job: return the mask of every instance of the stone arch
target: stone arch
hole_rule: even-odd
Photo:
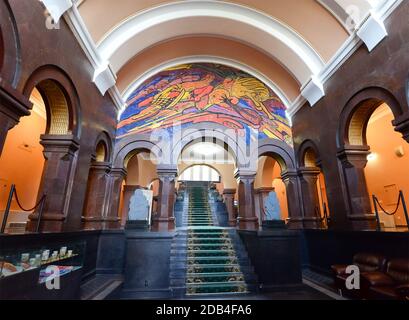
[[[74,85],[68,75],[61,69],[55,66],[49,65],[41,67],[34,71],[27,81],[24,88],[23,93],[26,97],[30,96],[35,86],[39,91],[45,103],[47,114],[47,126],[46,133],[53,135],[72,135],[79,139],[81,129],[79,124],[81,123],[80,118],[80,103],[78,95]]]
[[[393,118],[392,125],[395,126],[395,131],[401,132],[406,140],[408,140],[407,125],[407,120],[404,119],[405,115],[405,110],[393,93],[386,89],[381,87],[370,87],[357,92],[348,102],[343,109],[340,117],[339,128],[337,136],[338,152],[337,156],[342,170],[341,177],[343,184],[346,205],[348,209],[347,214],[351,228],[360,230],[365,229],[373,229],[375,226],[375,216],[372,211],[365,171],[368,162],[367,157],[370,153],[370,147],[367,143],[367,129],[370,118],[376,109],[383,104],[387,105],[393,114]]]
[[[237,167],[244,165],[248,162],[246,155],[246,147],[245,143],[241,143],[236,131],[227,128],[220,125],[204,123],[200,123],[192,126],[183,131],[181,135],[176,139],[175,139],[171,149],[171,164],[176,165],[181,154],[184,148],[193,141],[202,138],[215,139],[220,142],[227,144],[228,149],[234,157]]]
[[[112,140],[108,133],[104,131],[98,135],[98,136],[95,143],[95,148],[93,158],[98,162],[110,162],[112,157]]]
[[[373,112],[381,105],[385,103],[390,107],[396,121],[404,112],[401,105],[393,94],[386,89],[379,87],[371,87],[362,90],[357,93],[348,101],[341,114],[337,140],[338,147],[341,147],[345,145],[352,146],[366,146],[366,130],[368,122]]]
[[[320,155],[317,145],[311,140],[307,140],[303,142],[299,148],[298,153],[298,165],[301,167],[321,167],[321,160],[322,162]]]
[[[148,151],[152,153],[159,163],[161,162],[162,151],[154,142],[150,142],[148,138],[139,138],[139,139],[134,136],[130,136],[125,138],[117,143],[114,153],[113,159],[113,163],[115,168],[125,168],[128,160],[135,154],[134,152],[139,150],[144,150]]]
[[[217,173],[219,176],[221,180],[222,176],[219,170],[213,166],[209,164],[203,163],[196,163],[194,164],[193,164],[189,166],[188,166],[179,173],[179,177],[180,176],[187,170],[193,167],[198,166],[206,166],[217,172]]]
[[[2,32],[0,27],[0,73],[1,71],[3,66],[4,60],[4,44]]]
[[[409,107],[409,74],[408,77],[406,81],[405,88],[406,101]]]
[[[15,88],[17,84],[20,74],[20,45],[17,27],[12,11],[9,5],[8,1],[1,1],[0,4],[0,77],[10,84]]]
[[[282,141],[274,139],[266,139],[259,142],[258,157],[265,156],[269,156],[275,159],[279,164],[283,172],[287,170],[294,170],[296,166],[295,165],[295,160],[294,153],[293,149],[289,145]]]

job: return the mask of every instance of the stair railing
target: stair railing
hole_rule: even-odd
[[[27,212],[32,212],[38,208],[38,218],[36,227],[35,232],[38,233],[40,228],[41,221],[43,213],[45,201],[46,197],[45,193],[34,207],[30,209],[26,209],[22,206],[17,193],[16,186],[12,183],[10,190],[6,207],[4,214],[2,223],[0,231],[0,234],[4,234],[6,227],[11,206],[13,198],[14,196],[17,204],[22,211]]]
[[[375,194],[374,196],[373,194],[372,196],[375,212],[377,224],[377,231],[381,231],[381,224],[380,220],[378,207],[385,214],[389,216],[391,216],[395,215],[400,207],[401,203],[402,205],[406,221],[406,223],[409,229],[409,217],[405,200],[402,189],[399,192],[398,200],[396,208],[393,212],[389,212],[383,208]]]

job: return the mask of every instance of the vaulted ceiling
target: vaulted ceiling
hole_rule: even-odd
[[[55,19],[63,14],[79,40],[84,42],[95,68],[93,79],[103,94],[108,88],[118,104],[123,103],[132,90],[154,73],[175,65],[188,62],[217,62],[240,68],[267,82],[293,113],[307,99],[312,105],[325,95],[325,82],[362,40],[370,50],[388,34],[382,20],[403,0],[224,0],[187,0],[183,1],[149,0],[42,0]],[[59,1],[60,10],[52,6]]]

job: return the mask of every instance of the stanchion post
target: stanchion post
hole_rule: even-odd
[[[44,195],[43,197],[40,204],[39,210],[37,223],[36,228],[36,233],[39,233],[41,221],[43,213],[44,205],[46,197]]]
[[[402,202],[404,212],[407,225],[408,229],[409,227],[409,217],[406,204],[405,199],[403,193],[403,191],[401,190],[399,191]]]
[[[3,234],[5,231],[10,210],[13,196],[15,191],[15,186],[13,183],[11,186],[9,195],[6,207],[3,218],[0,234]]]
[[[375,195],[372,195],[373,202],[374,206],[375,212],[377,223],[377,231],[381,231],[381,227],[379,215],[377,204],[377,199]]]

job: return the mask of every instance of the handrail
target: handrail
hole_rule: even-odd
[[[389,212],[384,209],[380,203],[376,195],[372,195],[373,203],[375,211],[376,218],[377,224],[377,231],[381,231],[381,226],[378,207],[387,215],[392,216],[396,214],[401,204],[403,208],[407,225],[409,229],[409,217],[405,200],[402,189],[401,191],[400,189],[399,193],[397,205],[394,211],[393,212]]]
[[[8,199],[6,207],[4,214],[2,223],[0,231],[0,234],[4,234],[10,210],[13,197],[14,196],[15,196],[17,204],[21,210],[27,212],[31,212],[39,208],[38,213],[38,218],[36,227],[35,232],[38,233],[40,229],[40,226],[43,213],[46,196],[45,194],[41,197],[37,204],[32,208],[30,209],[26,209],[22,206],[17,193],[16,186],[12,183],[10,190]]]

